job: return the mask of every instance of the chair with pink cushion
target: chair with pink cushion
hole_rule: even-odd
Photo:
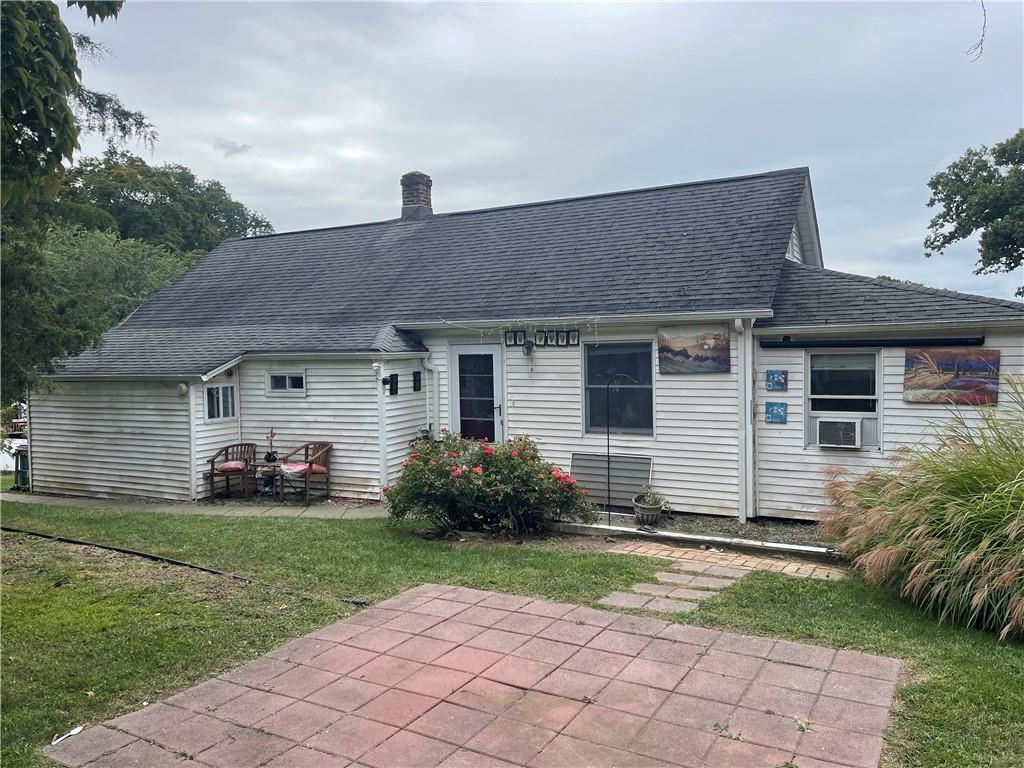
[[[329,467],[331,442],[309,442],[297,448],[282,458],[280,468],[280,493],[283,501],[285,483],[296,488],[301,481],[305,504],[309,506],[311,485],[314,481],[323,483],[325,498],[329,498]]]
[[[250,482],[253,478],[253,464],[257,447],[255,443],[236,443],[225,446],[218,450],[210,460],[209,481],[209,499],[214,500],[215,481],[217,477],[223,477],[225,482],[225,491],[230,496],[231,480],[232,476],[240,478],[243,498],[249,499]]]

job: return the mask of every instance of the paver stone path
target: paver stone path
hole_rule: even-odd
[[[64,766],[98,768],[300,767],[455,768],[625,766],[867,768],[877,767],[900,665],[895,659],[669,623],[658,619],[466,588],[425,584],[286,644],[263,657],[143,709],[90,728],[43,752]]]

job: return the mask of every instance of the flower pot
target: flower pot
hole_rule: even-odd
[[[640,503],[641,496],[636,496],[633,500],[634,512],[639,526],[654,526],[658,522],[663,510],[663,505],[659,505],[651,506]]]

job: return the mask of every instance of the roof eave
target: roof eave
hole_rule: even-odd
[[[966,320],[933,320],[897,322],[849,323],[832,323],[768,326],[754,326],[754,335],[806,334],[810,333],[829,335],[856,332],[868,332],[892,330],[907,331],[954,328],[1017,328],[1024,327],[1024,318],[986,318]]]
[[[676,321],[681,322],[727,320],[738,318],[750,319],[771,318],[774,312],[769,308],[742,308],[728,310],[610,315],[543,316],[499,319],[442,319],[430,321],[412,321],[393,324],[397,328],[409,330],[450,328],[488,329],[503,326],[578,323],[611,323],[624,325],[645,324]]]

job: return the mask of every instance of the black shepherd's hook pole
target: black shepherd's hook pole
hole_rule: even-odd
[[[606,385],[606,495],[606,500],[605,509],[607,516],[607,522],[610,527],[611,523],[611,512],[610,499],[611,477],[611,455],[610,451],[611,433],[610,414],[611,392],[611,386],[619,379],[624,379],[633,384],[639,384],[637,380],[626,374],[622,373],[618,373],[610,377]]]

